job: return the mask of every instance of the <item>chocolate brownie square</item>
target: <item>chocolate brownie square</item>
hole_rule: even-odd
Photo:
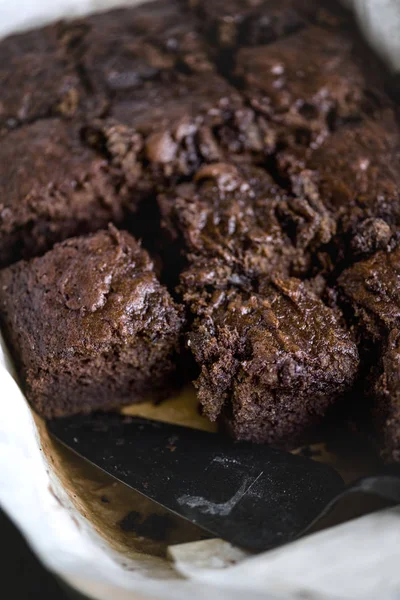
[[[354,381],[358,364],[357,349],[349,334],[340,324],[334,311],[330,309],[302,283],[296,279],[277,279],[262,281],[255,293],[245,292],[233,286],[211,292],[198,290],[197,302],[192,291],[190,298],[192,310],[199,313],[188,336],[188,343],[200,370],[200,375],[195,384],[204,413],[213,421],[221,419],[236,439],[265,442],[278,447],[293,448],[308,441],[314,428],[322,423],[330,407],[337,403]],[[192,271],[192,281],[197,278]]]
[[[18,125],[51,115],[57,115],[71,117],[77,113],[83,102],[85,94],[78,76],[63,51],[62,45],[58,42],[59,25],[53,25],[42,29],[11,36],[0,41],[0,131],[14,128]]]
[[[109,410],[125,404],[142,401],[149,395],[154,399],[168,395],[174,382],[176,356],[183,320],[181,312],[174,303],[168,292],[156,279],[150,257],[131,236],[110,226],[109,230],[87,236],[72,238],[57,245],[45,255],[27,262],[22,261],[0,272],[0,317],[4,332],[15,359],[28,400],[40,415],[49,418],[96,410]]]
[[[120,175],[113,170],[105,159],[82,144],[78,125],[56,119],[44,119],[12,131],[2,139],[0,146],[0,265],[4,266],[21,258],[27,258],[44,252],[56,242],[73,235],[96,230],[107,225],[109,221],[121,222],[128,205],[133,208],[134,198],[125,198]]]
[[[361,60],[357,53],[359,45],[358,38],[343,34],[338,30],[331,31],[317,26],[311,26],[293,35],[266,46],[253,47],[240,49],[237,56],[236,76],[240,78],[244,86],[244,90],[252,106],[262,113],[275,132],[278,145],[301,146],[318,146],[338,124],[359,119],[365,110],[373,110],[375,104],[366,93],[369,83],[365,75]],[[379,97],[380,92],[374,90]]]

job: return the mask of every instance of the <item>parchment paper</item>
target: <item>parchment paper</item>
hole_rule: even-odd
[[[203,534],[196,528],[185,525],[83,461],[50,439],[41,420],[31,412],[20,390],[0,336],[0,504],[17,525],[44,564],[80,591],[94,598],[116,600],[150,598],[178,600],[187,598],[217,600],[228,597],[234,600],[247,596],[251,600],[280,598],[345,599],[400,599],[400,509],[381,511],[325,530],[277,550],[252,557],[220,540],[200,540]],[[16,0],[0,0],[0,36],[62,17],[69,17],[134,2],[115,0]],[[373,44],[392,66],[400,68],[400,3],[396,0],[361,0],[353,2],[366,32]],[[378,464],[375,456],[338,433],[334,438],[313,448],[316,459],[335,465],[346,481],[375,470]],[[189,388],[160,407],[147,404],[125,410],[131,414],[140,414],[209,430],[210,424],[199,416],[193,391]]]

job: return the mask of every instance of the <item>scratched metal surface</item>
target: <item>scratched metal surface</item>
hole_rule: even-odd
[[[234,442],[219,435],[146,419],[115,415],[96,414],[55,420],[48,424],[49,429],[59,440],[96,465],[149,498],[178,515],[201,527],[210,534],[252,551],[263,551],[295,539],[343,487],[343,479],[332,468],[305,457],[275,450],[266,446]]]

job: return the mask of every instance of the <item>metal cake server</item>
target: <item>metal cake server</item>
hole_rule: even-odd
[[[184,427],[141,418],[106,414],[97,414],[55,420],[48,423],[49,432],[73,451],[114,477],[175,514],[197,525],[210,535],[222,538],[240,547],[257,552],[272,548],[295,539],[309,530],[321,516],[325,515],[338,500],[349,494],[360,493],[376,494],[394,503],[400,502],[400,477],[395,474],[368,477],[346,488],[338,472],[330,467],[307,458],[272,449],[266,446],[235,442],[219,435]]]

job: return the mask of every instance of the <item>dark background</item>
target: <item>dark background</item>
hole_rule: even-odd
[[[36,557],[31,551],[24,539],[16,528],[0,509],[0,537],[2,545],[2,552],[0,572],[2,589],[10,593],[13,600],[50,600],[77,600],[78,596],[68,589],[44,568]],[[78,597],[83,600],[82,596]]]

